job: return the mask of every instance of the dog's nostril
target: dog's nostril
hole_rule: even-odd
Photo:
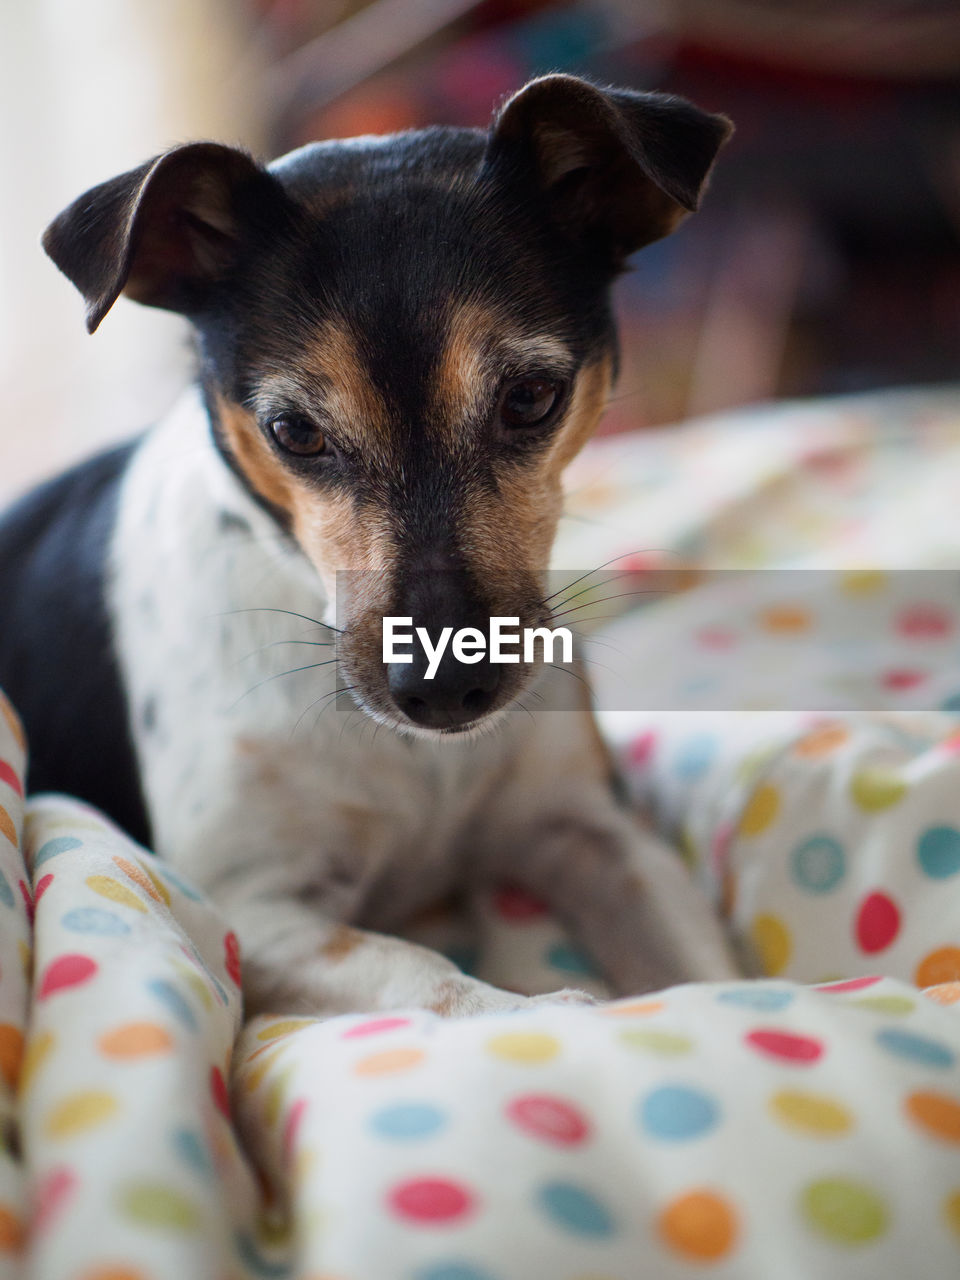
[[[416,696],[408,696],[403,703],[403,710],[413,720],[418,721],[423,718],[427,710],[427,704],[424,699]]]
[[[493,700],[493,692],[479,688],[473,688],[463,696],[461,704],[464,710],[471,715],[479,715],[489,707]]]

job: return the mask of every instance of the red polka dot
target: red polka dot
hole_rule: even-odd
[[[435,1224],[452,1222],[462,1218],[474,1208],[474,1199],[470,1192],[461,1185],[450,1180],[438,1178],[419,1178],[399,1184],[388,1194],[388,1203],[395,1214],[409,1221],[426,1224]]]
[[[832,983],[818,984],[814,987],[815,990],[833,993],[855,992],[874,985],[883,979],[880,975],[866,976]]]
[[[34,897],[34,903],[38,904],[42,896],[53,881],[54,875],[48,873],[41,878],[36,885]]]
[[[524,921],[544,916],[549,912],[546,904],[518,886],[506,884],[499,887],[494,896],[494,907],[502,918],[512,921]]]
[[[516,1099],[507,1106],[506,1114],[511,1121],[531,1135],[560,1146],[575,1146],[585,1141],[590,1131],[590,1124],[579,1110],[562,1099],[547,1095],[527,1095]]]
[[[897,630],[906,637],[917,639],[940,639],[950,634],[954,628],[952,616],[947,610],[936,604],[916,604],[902,611],[896,621]]]
[[[352,1039],[374,1035],[411,1025],[411,1019],[402,1017],[385,1017],[368,1021],[355,1025],[342,1034],[342,1038]]]
[[[60,990],[78,985],[92,978],[97,973],[97,965],[91,958],[80,954],[68,954],[60,957],[48,966],[41,980],[38,998],[43,999]]]
[[[856,939],[861,950],[869,954],[877,953],[892,944],[898,933],[900,925],[900,912],[895,902],[886,893],[876,892],[869,895],[863,902],[858,913],[855,926]]]
[[[0,782],[6,783],[19,796],[23,797],[23,789],[18,775],[7,761],[0,759]]]
[[[209,1080],[211,1095],[218,1110],[229,1120],[230,1116],[230,1102],[228,1090],[223,1075],[217,1066],[211,1067]]]
[[[757,1029],[747,1034],[746,1041],[751,1047],[770,1057],[800,1065],[810,1065],[819,1060],[824,1051],[822,1043],[814,1038],[772,1029]]]
[[[926,673],[912,669],[898,668],[889,670],[882,675],[881,681],[884,687],[893,691],[905,691],[916,687],[924,682],[926,678]]]
[[[703,627],[698,632],[696,638],[701,647],[714,650],[727,650],[734,646],[738,640],[736,634],[727,628],[719,626]]]
[[[657,736],[653,731],[646,731],[631,742],[627,752],[628,761],[635,766],[644,767],[650,762],[656,750]]]
[[[224,938],[225,968],[228,975],[237,986],[241,986],[241,968],[239,942],[236,935],[231,931],[226,934]]]

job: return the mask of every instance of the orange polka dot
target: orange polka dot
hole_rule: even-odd
[[[10,815],[4,807],[0,804],[0,834],[4,835],[15,847],[19,847],[16,829],[13,820]]]
[[[767,630],[777,634],[795,634],[803,632],[809,629],[811,625],[811,617],[808,611],[800,606],[790,605],[780,605],[768,608],[760,616],[761,625]]]
[[[960,1102],[955,1098],[932,1091],[919,1091],[909,1096],[906,1102],[906,1109],[911,1118],[930,1135],[952,1143],[960,1143]]]
[[[822,757],[832,752],[845,743],[849,737],[849,732],[844,726],[837,724],[826,724],[815,729],[797,742],[794,747],[794,753],[800,757],[813,759]]]
[[[424,1051],[414,1048],[388,1050],[373,1054],[359,1060],[354,1066],[354,1074],[362,1076],[378,1076],[410,1070],[424,1060]]]
[[[924,990],[923,994],[929,999],[936,1003],[946,1006],[960,1003],[960,981],[954,981],[940,984]]]
[[[672,1201],[659,1216],[657,1227],[661,1237],[669,1247],[687,1259],[703,1261],[716,1261],[728,1255],[735,1243],[737,1232],[736,1214],[728,1202],[713,1192],[697,1189]]]
[[[648,1016],[661,1012],[665,1007],[664,1002],[657,1000],[644,1000],[621,1002],[607,1006],[600,1011],[604,1016],[619,1017]]]
[[[146,1274],[140,1270],[125,1266],[108,1265],[103,1267],[99,1266],[92,1270],[83,1272],[80,1280],[148,1280]]]
[[[149,896],[156,901],[169,906],[170,898],[166,887],[140,867],[121,857],[115,856],[113,860],[115,864]]]
[[[918,965],[915,975],[915,982],[918,987],[925,988],[953,982],[960,980],[960,946],[944,946],[929,953]]]
[[[22,724],[6,697],[0,692],[0,713],[20,749],[25,752],[27,748],[26,737]]]
[[[133,1022],[122,1026],[102,1036],[99,1041],[100,1050],[110,1058],[134,1058],[166,1052],[174,1044],[171,1035],[160,1025],[148,1022]]]
[[[18,1253],[24,1244],[25,1236],[23,1226],[19,1218],[8,1206],[0,1204],[0,1252],[7,1253]]]
[[[0,1024],[0,1073],[11,1089],[15,1088],[18,1080],[23,1056],[24,1044],[24,1038],[20,1029],[12,1024]]]

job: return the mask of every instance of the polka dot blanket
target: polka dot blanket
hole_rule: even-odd
[[[658,712],[605,717],[634,793],[684,855],[727,919],[755,979],[683,987],[592,1007],[553,1007],[453,1021],[409,1009],[378,1017],[242,1019],[237,942],[210,902],[88,807],[63,797],[23,798],[25,743],[14,710],[0,698],[0,1276],[61,1280],[603,1280],[878,1280],[881,1276],[937,1280],[960,1273],[960,716],[954,713]],[[452,929],[437,939],[483,976],[532,992],[575,982],[603,995],[602,985],[541,905],[507,884],[488,898],[474,955]]]

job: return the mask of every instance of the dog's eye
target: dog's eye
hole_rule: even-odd
[[[511,382],[506,385],[501,396],[500,417],[505,426],[512,429],[536,426],[546,421],[559,402],[562,392],[562,384],[545,377],[533,377]]]
[[[285,414],[272,419],[269,424],[269,430],[279,445],[287,452],[300,456],[313,456],[321,454],[327,449],[324,435],[314,423],[304,416],[296,414]]]

